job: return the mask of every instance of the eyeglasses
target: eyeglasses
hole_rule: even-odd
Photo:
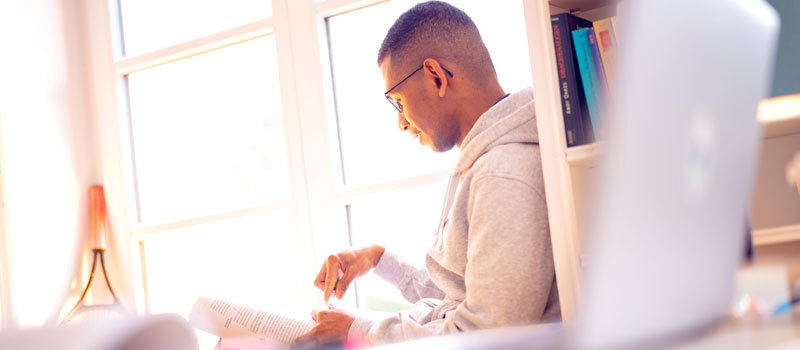
[[[412,72],[395,85],[388,90],[384,94],[386,98],[389,102],[393,106],[398,110],[398,112],[402,113],[404,109],[403,105],[392,98],[388,94],[404,82],[410,78],[417,72],[424,68],[424,65],[422,65]],[[453,77],[453,73],[443,66],[439,65],[448,73],[449,77]]]

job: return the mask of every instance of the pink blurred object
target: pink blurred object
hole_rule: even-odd
[[[800,193],[800,153],[796,153],[792,161],[787,165],[786,172],[786,178],[788,183],[793,186],[797,186],[798,193]]]

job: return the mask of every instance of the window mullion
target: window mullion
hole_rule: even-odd
[[[323,19],[315,14],[313,0],[275,0],[276,32],[280,48],[287,48],[291,51],[289,59],[292,66],[291,72],[295,84],[291,90],[285,88],[286,99],[291,98],[295,104],[294,112],[286,119],[294,122],[299,132],[299,141],[303,154],[302,164],[306,175],[307,206],[310,222],[309,244],[303,248],[313,247],[308,258],[312,265],[304,273],[311,278],[326,254],[349,245],[344,209],[335,205],[334,189],[338,175],[338,149],[335,145],[335,126],[329,123],[329,113],[332,113],[332,98],[326,95],[326,73],[329,69]],[[278,6],[287,16],[279,21]],[[285,31],[286,35],[281,35],[281,29]]]
[[[112,254],[117,257],[116,264],[112,264],[113,274],[117,283],[116,289],[122,301],[130,306],[134,301],[138,310],[142,310],[144,294],[134,267],[137,262],[130,245],[134,241],[129,240],[132,221],[131,217],[133,200],[129,200],[134,194],[130,179],[133,173],[132,164],[127,159],[123,134],[127,131],[127,126],[122,122],[119,95],[122,79],[116,72],[114,62],[115,43],[112,35],[114,31],[109,17],[113,11],[108,1],[88,1],[85,6],[87,23],[86,30],[88,66],[92,67],[89,78],[91,82],[90,99],[94,134],[100,147],[95,156],[100,158],[102,181],[106,195],[109,222],[116,242],[120,242],[120,246],[115,248]]]
[[[192,56],[239,43],[273,33],[273,18],[267,18],[234,28],[202,37],[137,56],[121,58],[115,65],[117,72],[122,75],[164,64]]]

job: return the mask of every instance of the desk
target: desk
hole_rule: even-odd
[[[777,350],[800,349],[800,316],[796,311],[793,318],[792,315],[758,322],[736,322],[732,321],[702,335],[664,344],[640,345],[633,349],[687,350]],[[478,331],[456,335],[428,338],[383,346],[374,348],[382,350],[457,349],[461,350],[494,349],[564,349],[564,330],[558,325],[534,325],[530,326]]]
[[[675,350],[712,350],[724,349],[739,350],[762,349],[769,350],[800,349],[800,316],[796,311],[795,314],[762,321],[746,321],[736,322],[732,321],[707,335],[687,342],[681,345],[669,348]]]

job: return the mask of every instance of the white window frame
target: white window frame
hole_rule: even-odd
[[[102,173],[109,203],[109,216],[118,242],[125,242],[127,247],[119,252],[127,266],[122,268],[121,295],[128,301],[133,300],[139,313],[150,313],[146,272],[144,243],[150,236],[171,234],[171,230],[265,213],[289,208],[293,211],[301,261],[309,261],[313,251],[299,248],[311,246],[308,197],[302,144],[298,122],[297,103],[295,91],[291,44],[286,16],[289,0],[275,0],[271,17],[153,51],[129,57],[120,57],[119,16],[118,3],[105,0],[94,0],[87,3],[86,14],[88,33],[88,48],[92,72],[93,89],[91,93],[102,166]],[[124,79],[128,74],[257,38],[266,35],[275,35],[278,55],[282,110],[283,132],[286,139],[292,195],[291,201],[149,225],[139,223],[131,135]]]

